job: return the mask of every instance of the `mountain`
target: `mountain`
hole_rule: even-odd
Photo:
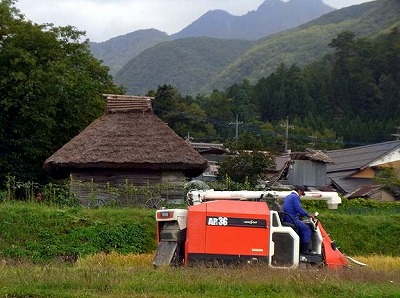
[[[140,30],[110,39],[102,43],[90,42],[90,48],[93,55],[98,59],[103,61],[105,65],[109,66],[110,70],[110,74],[115,75],[117,71],[121,69],[124,64],[145,50],[152,47],[157,44],[164,41],[172,40],[172,38],[166,33],[153,29],[149,29],[145,30]]]
[[[400,1],[396,0],[379,0],[345,8],[332,12],[295,29],[291,30],[268,37],[262,40],[247,53],[234,61],[225,69],[212,79],[208,85],[203,87],[203,90],[211,90],[215,88],[223,88],[246,78],[253,82],[262,77],[267,76],[275,70],[279,64],[284,63],[287,65],[295,64],[299,66],[303,66],[317,59],[331,50],[328,44],[340,33],[346,30],[354,32],[358,37],[365,36],[375,36],[382,32],[387,32],[392,28],[400,25]]]
[[[256,11],[252,11],[242,16],[234,16],[223,10],[217,10],[209,11],[194,22],[179,32],[170,36],[163,32],[154,29],[140,30],[113,38],[107,41],[101,43],[91,42],[90,47],[93,55],[110,68],[110,74],[115,75],[117,71],[121,69],[123,65],[143,51],[161,42],[176,39],[192,37],[209,37],[225,39],[242,39],[255,40],[280,31],[297,26],[333,10],[334,9],[326,5],[320,0],[292,0],[286,3],[280,0],[266,0]]]
[[[234,16],[225,11],[219,10],[213,10],[208,12],[178,33],[171,35],[174,39],[190,37],[200,37],[204,36],[216,38],[229,39],[243,39],[254,40],[262,38],[272,34],[296,27],[302,24],[319,17],[334,10],[335,9],[327,5],[321,0],[292,0],[285,2],[278,0],[266,0],[256,11],[252,11],[242,16]]]
[[[176,40],[157,45],[143,52],[128,62],[116,75],[115,80],[125,86],[129,94],[143,94],[165,83],[170,84],[175,87],[183,94],[189,94],[206,93],[216,89],[222,90],[231,85],[247,79],[253,82],[272,73],[281,62],[287,65],[295,64],[302,66],[331,51],[328,45],[332,39],[345,30],[349,30],[355,32],[357,36],[374,36],[382,32],[387,32],[395,26],[400,26],[400,0],[379,0],[345,8],[334,11],[299,27],[276,34],[257,41],[242,41],[236,44],[231,40],[195,38]]]
[[[208,83],[211,77],[215,77],[235,59],[243,54],[253,46],[255,42],[242,40],[228,40],[216,39],[205,37],[199,37],[197,38],[191,38],[179,39],[174,41],[161,43],[143,52],[126,64],[117,74],[115,78],[116,82],[127,87],[128,94],[143,94],[152,89],[156,89],[158,85],[169,84],[177,86],[183,94],[189,94]]]

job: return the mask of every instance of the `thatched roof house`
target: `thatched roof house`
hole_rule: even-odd
[[[44,167],[53,177],[62,178],[71,175],[74,180],[85,181],[93,181],[97,183],[107,183],[113,185],[123,184],[127,181],[135,185],[142,185],[148,183],[155,183],[181,181],[186,177],[194,177],[200,175],[207,166],[207,161],[165,123],[152,112],[150,97],[143,97],[112,95],[106,95],[108,99],[106,113],[90,125],[45,161]]]

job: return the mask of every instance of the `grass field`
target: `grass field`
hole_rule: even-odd
[[[307,269],[303,270],[273,269],[259,265],[250,265],[231,267],[168,267],[155,269],[151,266],[153,254],[135,255],[122,255],[115,253],[110,254],[99,254],[80,259],[75,263],[53,263],[45,265],[23,264],[8,264],[4,261],[1,265],[0,292],[1,297],[400,297],[400,258],[396,257],[372,256],[360,256],[354,257],[359,261],[367,263],[366,267],[351,266],[345,269],[332,271],[325,269]]]

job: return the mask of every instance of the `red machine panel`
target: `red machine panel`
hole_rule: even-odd
[[[323,247],[325,259],[326,266],[330,269],[339,269],[344,267],[348,265],[348,262],[345,256],[337,249],[335,244],[332,241],[329,236],[329,235],[322,226],[320,222],[318,222],[318,226],[321,232],[321,233],[323,240]]]
[[[265,202],[238,201],[220,200],[218,201],[213,201],[190,207],[188,213],[188,218],[186,248],[186,254],[209,255],[247,257],[264,257],[268,256],[269,246],[269,208]]]

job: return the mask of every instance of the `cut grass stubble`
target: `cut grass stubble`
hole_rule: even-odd
[[[367,263],[366,267],[353,266],[340,270],[316,269],[272,269],[264,265],[255,265],[208,267],[204,266],[188,267],[165,267],[154,269],[151,264],[153,255],[149,254],[141,255],[122,255],[115,253],[109,254],[99,254],[81,259],[72,264],[62,264],[35,265],[29,264],[9,265],[5,263],[1,264],[0,295],[4,296],[19,297],[25,296],[38,297],[148,297],[250,297],[258,296],[284,297],[364,297],[369,295],[380,297],[400,293],[400,258],[393,258],[380,256],[356,257],[359,261]]]

